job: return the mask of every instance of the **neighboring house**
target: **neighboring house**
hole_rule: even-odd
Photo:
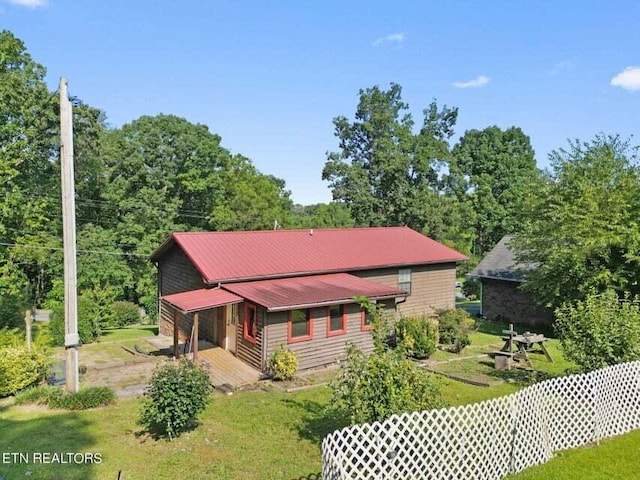
[[[283,344],[298,355],[300,370],[331,364],[344,357],[347,342],[353,342],[366,351],[372,350],[371,320],[353,297],[367,297],[393,316],[430,314],[437,309],[454,308],[456,262],[467,260],[465,256],[406,227],[225,232],[174,233],[150,257],[157,264],[160,302],[160,333],[174,337],[174,346],[192,335],[220,346],[260,371],[265,371],[269,356]]]
[[[549,309],[538,307],[529,293],[519,289],[525,280],[526,273],[532,269],[531,265],[517,263],[514,253],[509,246],[509,242],[513,239],[513,235],[505,235],[467,277],[478,279],[481,283],[481,314],[487,319],[502,319],[513,322],[534,325],[549,325],[554,321],[553,312]]]

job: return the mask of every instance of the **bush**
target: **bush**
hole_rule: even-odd
[[[419,359],[425,359],[432,355],[436,350],[438,342],[438,328],[434,320],[425,316],[420,317],[402,317],[395,325],[397,346],[404,351],[406,355]]]
[[[84,295],[78,296],[78,331],[81,345],[93,342],[97,339],[100,333],[100,329],[99,325],[100,319],[100,307],[91,296]],[[64,314],[64,304],[56,304],[52,310],[52,317],[48,327],[50,337],[54,346],[64,346],[65,331]]]
[[[140,316],[139,307],[131,302],[123,301],[113,302],[112,308],[113,312],[112,320],[114,326],[119,327],[135,324],[140,322]]]
[[[46,405],[52,408],[56,408],[70,410],[84,410],[109,405],[114,403],[116,397],[114,391],[107,387],[90,387],[81,389],[79,392],[64,392],[61,388],[52,386],[43,386],[25,390],[17,395],[15,401],[16,404],[37,404]]]
[[[0,347],[16,347],[21,346],[25,344],[25,333],[21,330],[17,328],[0,328]]]
[[[107,387],[89,387],[81,389],[77,392],[66,392],[59,395],[50,395],[48,405],[52,408],[58,408],[68,410],[84,410],[109,405],[114,403],[116,397],[114,391]]]
[[[14,394],[38,382],[44,378],[46,361],[43,354],[35,350],[28,351],[26,347],[12,347],[0,347],[0,397],[2,397]]]
[[[461,309],[439,310],[438,315],[440,343],[444,345],[451,345],[450,349],[456,353],[460,352],[463,348],[470,344],[469,334],[475,326],[475,322],[467,311]]]
[[[51,398],[62,395],[62,391],[59,387],[51,386],[40,386],[36,387],[31,387],[17,393],[15,397],[15,405],[29,404],[48,405]]]
[[[281,345],[279,349],[272,353],[268,361],[268,369],[271,375],[274,380],[290,380],[295,374],[298,367],[298,359],[295,353]]]
[[[170,439],[195,426],[197,415],[204,410],[208,402],[211,388],[207,371],[202,366],[184,358],[177,360],[169,360],[159,365],[154,372],[149,385],[145,391],[142,409],[140,414],[139,423],[145,427],[150,432],[161,437],[168,436]]]
[[[479,298],[480,292],[480,281],[476,279],[468,279],[463,282],[462,291],[465,297],[471,300],[475,300]]]
[[[555,311],[556,319],[554,326],[560,338],[562,347],[566,358],[576,363],[582,371],[587,372],[610,365],[640,359],[640,297],[632,298],[628,295],[620,299],[614,291],[608,290],[603,295],[591,294],[583,301],[565,304]]]
[[[348,348],[348,358],[342,365],[339,373],[329,386],[333,389],[332,405],[346,414],[352,424],[385,420],[394,414],[438,408],[444,406],[440,392],[427,373],[414,363],[395,351],[389,350],[381,350],[367,356],[351,343]]]

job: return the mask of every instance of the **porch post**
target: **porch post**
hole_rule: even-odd
[[[174,306],[173,323],[173,350],[174,356],[177,360],[179,358],[178,337],[178,333],[179,329],[178,328],[179,316],[176,308]]]
[[[193,333],[193,337],[191,340],[192,344],[193,356],[193,360],[195,361],[197,360],[198,348],[198,341],[199,319],[199,312],[196,311],[194,315]]]

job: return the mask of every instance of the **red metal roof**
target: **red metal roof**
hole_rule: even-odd
[[[208,309],[228,304],[239,303],[244,299],[230,292],[219,288],[214,289],[202,289],[167,295],[161,298],[186,313]]]
[[[223,285],[224,288],[250,301],[265,307],[270,311],[277,311],[325,305],[353,302],[353,297],[366,296],[373,300],[388,298],[405,297],[406,293],[398,289],[367,280],[345,273],[286,278],[236,283]]]
[[[162,255],[175,244],[182,249],[202,275],[205,282],[209,283],[325,273],[344,272],[378,268],[464,261],[467,257],[407,227],[375,227],[367,228],[256,231],[242,232],[202,232],[174,233],[151,257],[151,261],[161,261]]]

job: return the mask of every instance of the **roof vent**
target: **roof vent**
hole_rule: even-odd
[[[309,235],[312,236],[314,235],[314,230],[312,229],[309,230]]]

